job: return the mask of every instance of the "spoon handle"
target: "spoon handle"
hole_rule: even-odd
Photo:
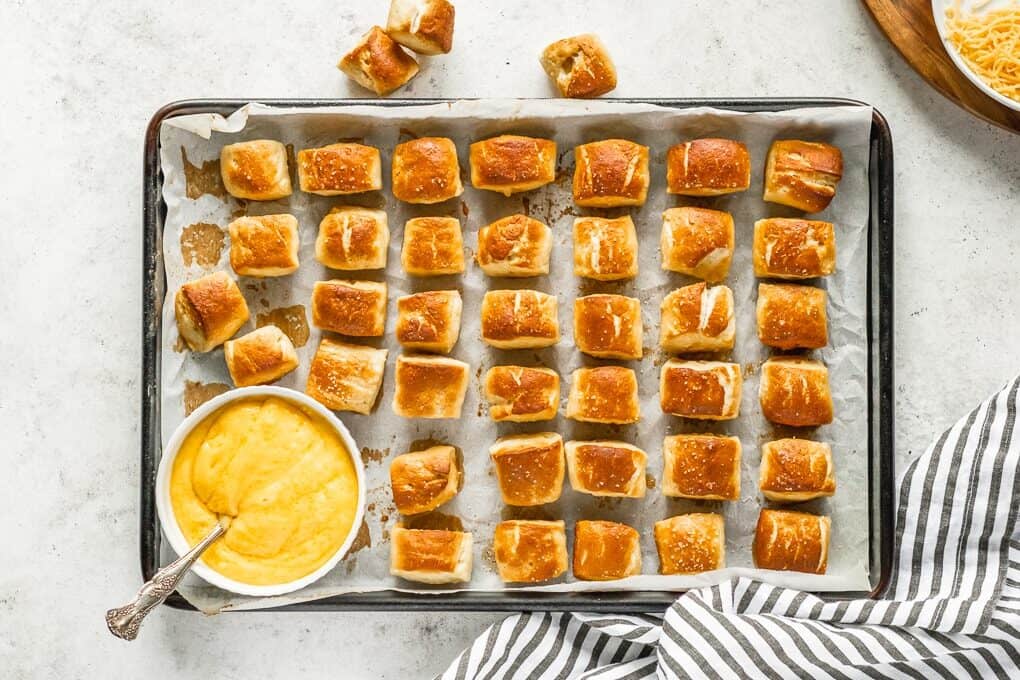
[[[105,617],[109,629],[114,636],[128,641],[136,639],[141,622],[151,610],[163,603],[206,549],[225,532],[224,527],[218,522],[214,529],[189,551],[165,567],[157,571],[151,579],[141,587],[134,599],[127,604],[107,611]]]

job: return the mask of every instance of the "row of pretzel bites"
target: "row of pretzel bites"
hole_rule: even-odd
[[[414,418],[458,418],[468,380],[468,365],[445,356],[459,336],[461,305],[459,291],[428,291],[398,298],[397,339],[409,350],[439,353],[403,355],[397,359],[394,412]],[[292,344],[281,330],[268,325],[235,340],[229,340],[248,319],[247,305],[232,277],[220,272],[183,284],[175,304],[180,332],[193,351],[207,351],[221,344],[235,385],[260,384],[278,379],[298,365]],[[648,148],[625,140],[605,140],[576,147],[573,195],[578,206],[608,207],[644,204],[648,186]],[[718,282],[726,277],[733,248],[733,220],[726,212],[682,206],[665,212],[662,235],[663,268]],[[661,347],[672,352],[725,351],[733,347],[733,299],[729,288],[701,283],[675,290],[662,302]],[[306,392],[332,409],[371,413],[380,386],[387,351],[323,338],[311,365]],[[767,219],[756,224],[754,261],[757,275],[799,280],[829,273],[835,256],[830,223],[797,219]],[[540,505],[558,498],[564,475],[564,445],[555,434],[500,439],[491,450],[506,503],[514,505]],[[718,420],[737,417],[741,371],[731,363],[673,360],[663,366],[660,395],[663,411],[687,418]],[[504,135],[470,145],[472,185],[508,195],[545,185],[555,178],[556,144],[550,140]],[[733,473],[739,469],[739,442],[732,438],[680,436],[666,439],[665,494],[701,498],[733,498]],[[835,146],[797,141],[776,141],[767,160],[765,199],[820,211],[833,196],[842,168],[818,159],[840,155]],[[743,143],[706,138],[671,147],[666,180],[670,193],[705,196],[747,190],[751,166]],[[494,348],[545,348],[559,341],[555,296],[529,290],[490,290],[482,302],[482,339]],[[426,137],[399,144],[392,155],[393,195],[409,203],[439,203],[463,193],[456,148],[451,139]],[[340,206],[321,220],[315,258],[340,271],[385,268],[389,234],[384,211]],[[575,301],[574,342],[582,352],[601,358],[641,358],[641,314],[637,299],[596,293]],[[511,215],[479,230],[478,265],[490,276],[519,277],[548,274],[551,239],[548,226],[523,215]],[[765,343],[785,349],[825,345],[824,291],[764,283],[759,301],[759,334]],[[239,218],[230,224],[232,269],[240,276],[283,276],[297,269],[297,221],[286,214]],[[337,144],[298,152],[299,188],[330,197],[376,190],[382,187],[379,150],[359,144]],[[311,313],[314,325],[352,338],[383,335],[387,297],[385,282],[333,280],[316,283]],[[569,441],[565,447],[573,487],[596,495],[643,496],[645,454],[627,443]],[[636,234],[630,216],[617,218],[581,217],[574,222],[575,274],[604,282],[632,278],[637,274]],[[558,410],[559,376],[547,367],[496,366],[484,378],[491,416],[496,420],[531,421],[552,419]],[[250,200],[274,200],[292,193],[286,152],[278,141],[256,140],[224,146],[221,155],[222,181],[231,195]],[[618,365],[576,370],[568,398],[567,417],[587,422],[626,423],[639,419],[634,372]],[[721,517],[690,515],[661,521],[656,528],[663,573],[701,571],[722,565]],[[426,276],[464,272],[465,267],[459,219],[420,216],[405,225],[401,262],[408,274]],[[434,509],[447,500],[461,474],[445,449],[398,456],[393,467],[394,497],[411,513]],[[587,564],[583,556],[603,554],[613,545],[631,546],[637,533],[624,526],[596,521],[577,533],[597,543],[575,549],[575,573],[584,578],[620,578],[641,569],[629,547],[611,564]],[[562,546],[563,523],[509,522],[499,528],[497,564],[505,581],[542,580],[515,570],[514,561],[528,545]],[[777,370],[775,407],[763,386],[762,404],[769,419],[791,425],[809,425],[815,395],[784,395],[782,389],[804,381],[781,377],[804,368],[795,360],[771,360],[763,373]],[[400,567],[402,558],[433,549],[429,541],[458,546],[457,563],[463,567],[464,540],[404,528],[394,535],[394,573],[432,581],[438,576]],[[794,441],[779,449],[785,471],[793,460],[815,465],[816,452],[805,458]],[[557,463],[535,465],[551,448]],[[826,491],[783,488],[772,489],[776,494]]]
[[[791,282],[827,276],[835,270],[834,225],[824,221],[774,218],[755,223],[751,259],[756,277],[780,281],[759,283],[756,316],[758,338],[764,345],[781,350],[813,350],[828,345],[826,293],[823,289]],[[664,446],[664,495],[732,501],[740,498],[741,443],[737,437],[708,434],[687,434],[667,437]],[[761,368],[759,399],[763,415],[774,424],[794,428],[811,428],[831,423],[833,416],[827,369],[821,362],[797,356],[782,355],[769,358]],[[773,143],[765,169],[765,199],[813,213],[828,207],[842,173],[842,156],[836,147],[790,140]],[[663,365],[659,395],[664,411],[681,417],[726,420],[739,417],[742,373],[738,363],[673,359]],[[726,286],[701,283],[675,290],[664,299],[662,337],[675,336],[673,343],[662,343],[665,350],[678,353],[730,350],[734,344],[733,294]],[[762,509],[752,545],[753,561],[758,568],[826,573],[828,557],[830,518],[801,512]],[[778,503],[794,503],[832,495],[836,487],[829,445],[800,438],[783,438],[763,445],[758,488],[768,500]],[[689,546],[700,524],[703,537],[716,536],[721,547],[724,522],[720,514],[698,513],[662,520],[655,527],[661,557],[663,537]],[[724,271],[687,272],[716,283],[726,275]],[[714,230],[732,238],[732,220]],[[722,552],[705,558],[716,567],[722,566]],[[667,309],[675,310],[673,320],[667,325]],[[663,234],[663,252],[667,252],[667,234]],[[667,529],[675,521],[682,529]]]

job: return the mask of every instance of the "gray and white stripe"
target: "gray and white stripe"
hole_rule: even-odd
[[[1016,423],[1020,377],[955,424],[909,465],[898,484],[897,530],[893,576],[884,599],[828,602],[809,594],[742,578],[685,593],[666,611],[665,617],[545,613],[517,614],[491,627],[440,676],[443,680],[506,678],[584,678],[637,680],[641,678],[897,678],[923,680],[935,677],[1020,678],[1020,535],[1017,531],[1017,514],[1020,509],[1020,435]]]

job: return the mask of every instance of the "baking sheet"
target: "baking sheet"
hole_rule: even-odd
[[[389,321],[381,345],[390,349],[382,395],[373,415],[340,414],[363,450],[368,490],[367,542],[325,578],[301,592],[275,598],[247,598],[226,593],[192,578],[179,591],[202,611],[276,606],[344,593],[388,589],[450,593],[457,588],[420,586],[388,576],[388,530],[398,518],[388,495],[388,460],[424,440],[444,441],[462,449],[466,470],[464,490],[441,511],[459,517],[475,537],[475,569],[468,590],[503,591],[490,555],[493,525],[507,517],[534,516],[566,519],[569,533],[575,519],[598,518],[627,522],[641,531],[644,575],[610,583],[575,582],[569,577],[550,585],[512,588],[516,590],[668,590],[702,586],[740,574],[752,574],[777,584],[814,591],[868,590],[868,519],[866,287],[870,108],[854,106],[751,113],[609,102],[488,100],[405,107],[352,106],[289,110],[249,104],[227,119],[211,113],[172,118],[161,126],[161,155],[167,211],[163,247],[170,298],[182,282],[216,269],[229,270],[226,238],[216,257],[203,260],[192,247],[182,254],[181,236],[189,226],[200,223],[223,229],[236,215],[291,212],[300,220],[302,267],[296,275],[279,279],[240,279],[254,318],[271,310],[307,305],[313,281],[334,277],[313,259],[313,246],[319,220],[332,206],[347,203],[386,208],[392,236],[386,276],[355,272],[351,278],[385,278],[390,288]],[[837,419],[815,435],[833,446],[839,489],[834,497],[799,507],[832,515],[833,531],[828,574],[822,576],[753,570],[749,548],[761,500],[756,491],[760,443],[783,434],[762,418],[757,401],[757,369],[769,352],[757,342],[754,324],[755,281],[750,263],[752,222],[761,217],[795,215],[794,211],[760,201],[761,173],[769,142],[784,136],[830,141],[844,150],[845,172],[836,200],[820,217],[836,224],[838,271],[821,284],[829,290],[830,346],[815,354],[829,365]],[[461,198],[435,206],[407,206],[394,200],[388,190],[360,197],[317,197],[297,192],[284,201],[260,203],[225,198],[208,179],[223,143],[263,137],[278,139],[297,149],[356,138],[380,148],[386,169],[393,146],[411,134],[447,135],[457,142],[465,175],[468,143],[503,131],[550,136],[559,144],[561,181],[533,192],[508,198],[466,186]],[[665,356],[656,349],[659,301],[672,289],[695,280],[659,269],[658,237],[664,208],[689,204],[725,209],[734,215],[738,241],[729,279],[737,310],[737,345],[730,358],[746,367],[741,418],[729,423],[698,423],[663,415],[658,406],[657,377]],[[642,499],[597,499],[565,488],[560,501],[537,511],[515,511],[502,506],[487,454],[488,444],[503,433],[557,431],[567,439],[610,437],[632,442],[649,452],[648,474],[657,482],[661,474],[661,442],[666,434],[706,431],[738,435],[744,446],[741,501],[727,503],[664,499],[655,487]],[[643,417],[638,425],[618,427],[576,423],[561,417],[547,423],[493,424],[486,415],[478,378],[497,363],[545,364],[561,372],[564,398],[572,369],[600,362],[582,356],[571,344],[572,303],[575,296],[599,291],[629,294],[642,300],[646,355],[641,362],[622,362],[638,371]],[[573,145],[606,137],[624,137],[650,146],[652,181],[647,205],[629,211],[638,227],[641,272],[635,281],[609,284],[577,279],[572,272],[571,227],[575,214],[604,214],[575,208],[570,199]],[[452,356],[471,363],[474,375],[460,421],[405,420],[391,414],[392,367],[399,349],[392,337],[396,296],[415,291],[456,287],[463,293],[464,311],[461,338]],[[462,277],[407,278],[398,265],[403,223],[412,216],[452,214],[461,218],[469,258],[480,226],[513,212],[526,212],[550,225],[555,238],[549,277],[489,280],[472,264]],[[753,158],[752,190],[716,199],[678,198],[665,194],[663,162],[667,148],[681,139],[705,136],[732,137],[746,142]],[[488,348],[479,341],[478,308],[486,288],[530,287],[559,295],[562,341],[548,350],[507,352]],[[660,518],[691,511],[721,511],[726,519],[728,569],[695,576],[659,576],[651,527]],[[184,415],[184,399],[230,383],[220,350],[202,356],[180,351],[171,303],[163,308],[161,411],[163,444]],[[279,384],[301,390],[320,334],[311,327],[307,343],[298,349],[302,366]]]

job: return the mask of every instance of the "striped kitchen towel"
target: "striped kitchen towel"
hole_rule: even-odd
[[[1019,377],[949,429],[925,453],[910,463],[899,481],[895,561],[886,599],[828,602],[806,593],[741,578],[685,593],[662,615],[639,616],[550,613],[517,614],[493,626],[456,659],[441,679],[566,678],[631,679],[650,678],[910,678],[919,680],[945,677],[1020,678],[1020,539],[1016,525],[1019,501],[1020,434],[1015,433]]]

